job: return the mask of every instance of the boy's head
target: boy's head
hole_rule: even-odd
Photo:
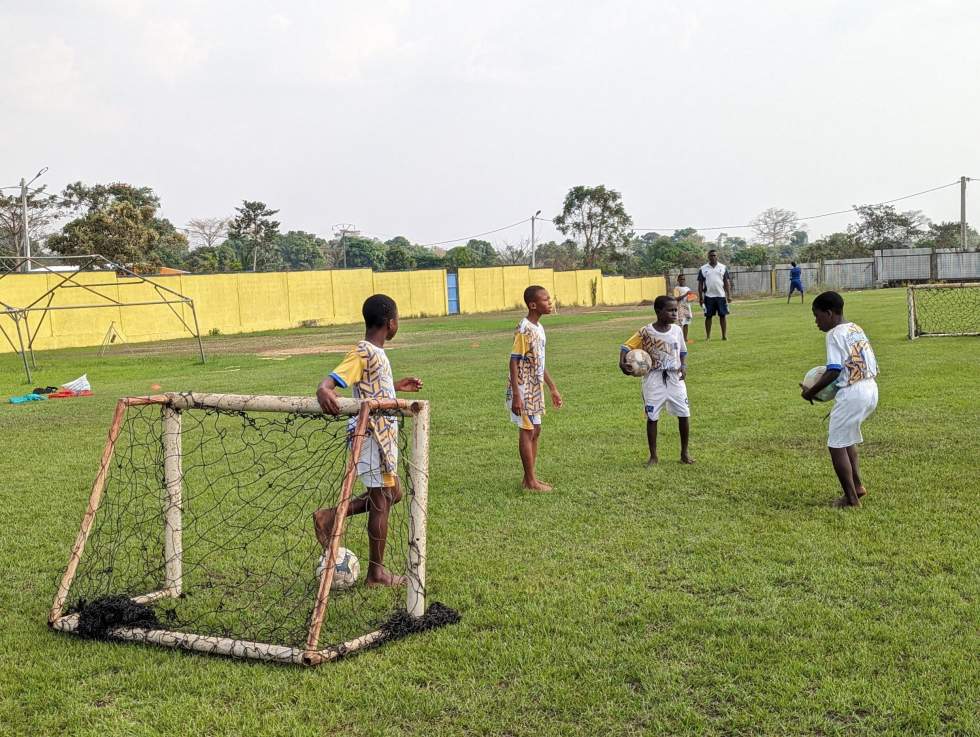
[[[681,286],[687,285],[686,284],[686,278],[683,272],[677,275],[677,284]]]
[[[718,261],[718,256],[716,250],[713,249],[708,251],[708,261],[711,266],[717,265]]]
[[[523,298],[529,312],[535,312],[542,315],[547,314],[551,314],[552,310],[551,298],[549,293],[543,286],[537,285],[533,285],[526,288],[523,295]]]
[[[812,310],[818,327],[822,332],[827,332],[840,323],[843,315],[844,301],[841,295],[834,291],[826,291],[817,296],[812,303]]]
[[[395,301],[387,295],[377,294],[366,299],[361,310],[367,331],[386,329],[385,340],[391,340],[398,331],[398,313]]]
[[[678,305],[677,302],[673,297],[662,295],[656,298],[654,302],[654,309],[656,313],[658,322],[666,324],[672,324],[677,322]]]
[[[792,267],[796,267],[797,265],[798,264],[794,261],[791,261],[791,265]]]

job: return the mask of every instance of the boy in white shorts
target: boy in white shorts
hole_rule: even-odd
[[[542,416],[545,412],[544,385],[549,388],[553,405],[557,409],[562,407],[563,400],[545,366],[546,336],[539,318],[552,312],[551,294],[541,285],[533,285],[526,288],[523,298],[529,312],[517,326],[509,361],[509,372],[506,396],[506,403],[510,411],[511,420],[519,429],[519,450],[523,471],[522,487],[528,491],[544,492],[551,491],[552,486],[537,479],[535,469],[540,437]]]
[[[840,294],[831,291],[820,294],[813,300],[812,309],[818,329],[826,333],[827,360],[825,373],[813,387],[802,391],[802,398],[810,402],[825,387],[835,384],[839,387],[830,416],[828,446],[833,466],[843,491],[843,496],[834,502],[835,507],[860,506],[860,498],[867,493],[859,474],[857,445],[863,442],[861,423],[875,412],[878,400],[878,388],[875,380],[878,370],[875,354],[863,329],[854,323],[845,320],[843,314],[844,301]]]
[[[686,284],[686,278],[683,273],[679,273],[677,277],[677,284],[673,290],[673,295],[678,304],[678,324],[682,329],[685,341],[689,345],[693,343],[693,340],[689,339],[688,333],[693,317],[690,298],[692,291]]]
[[[396,418],[387,416],[371,416],[368,435],[363,442],[357,465],[357,474],[368,491],[350,500],[346,516],[367,512],[370,555],[366,582],[367,586],[399,586],[405,584],[405,578],[391,573],[383,565],[390,508],[402,497],[398,476],[398,426]],[[397,305],[389,296],[378,294],[368,298],[361,309],[366,327],[365,339],[357,343],[341,363],[318,387],[316,395],[323,412],[337,416],[340,412],[335,387],[351,388],[354,399],[395,398],[395,391],[417,392],[422,388],[423,382],[414,376],[393,381],[390,363],[384,350],[385,342],[394,338],[398,329]],[[336,507],[317,510],[314,514],[314,526],[318,541],[327,549],[336,516]],[[347,429],[352,432],[357,422],[353,416]]]
[[[677,325],[678,301],[668,296],[658,296],[653,304],[657,317],[656,321],[643,327],[621,346],[619,365],[624,374],[632,375],[625,358],[631,350],[641,348],[647,352],[653,360],[651,371],[642,379],[642,392],[647,420],[647,436],[649,451],[648,467],[658,463],[657,446],[657,429],[660,412],[665,406],[669,414],[678,418],[681,444],[681,463],[691,464],[695,462],[688,452],[690,410],[685,381],[687,369],[687,350],[682,329]]]

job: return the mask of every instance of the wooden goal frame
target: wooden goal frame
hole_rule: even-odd
[[[920,337],[947,337],[970,336],[980,336],[980,332],[955,332],[945,333],[919,332],[916,308],[916,292],[924,290],[973,288],[980,289],[980,282],[964,283],[928,284],[911,285],[907,287],[908,333],[909,339],[914,340]]]
[[[314,397],[214,394],[188,392],[123,398],[118,401],[84,516],[47,620],[53,630],[71,633],[78,629],[80,615],[64,613],[70,589],[99,509],[115,446],[129,407],[154,404],[161,406],[166,507],[164,511],[165,588],[132,598],[135,603],[145,603],[182,594],[182,506],[181,413],[195,408],[253,412],[279,412],[311,415],[324,413]],[[430,409],[428,401],[408,401],[396,399],[362,400],[339,398],[340,415],[358,417],[345,471],[327,560],[334,560],[343,534],[346,514],[356,477],[356,465],[371,412],[395,413],[413,418],[408,464],[411,487],[408,491],[408,541],[406,610],[411,617],[420,618],[425,610],[426,546]],[[324,566],[315,600],[305,646],[300,648],[160,629],[117,627],[108,631],[112,638],[186,649],[205,653],[314,666],[374,644],[386,635],[380,629],[328,648],[319,648],[320,633],[327,611],[335,566]]]

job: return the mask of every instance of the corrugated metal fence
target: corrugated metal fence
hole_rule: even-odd
[[[950,249],[907,248],[876,251],[873,257],[824,261],[813,263],[798,263],[805,289],[811,290],[819,286],[840,289],[868,289],[910,282],[965,281],[980,280],[980,251],[965,251]],[[772,266],[729,266],[735,296],[757,294],[784,294],[788,292],[790,264],[779,264]],[[698,268],[684,268],[683,272],[691,289],[696,289]]]

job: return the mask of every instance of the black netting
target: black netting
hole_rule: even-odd
[[[915,335],[980,335],[980,285],[937,285],[926,287],[917,287],[913,290]]]
[[[322,550],[315,537],[312,520],[315,509],[337,505],[348,456],[348,419],[325,416],[192,409],[182,412],[182,595],[146,601],[148,609],[128,609],[126,602],[166,589],[165,513],[168,497],[165,483],[162,409],[160,405],[130,406],[119,435],[100,506],[69,594],[68,610],[105,625],[156,626],[168,630],[301,648],[305,645],[319,580],[315,573]],[[369,588],[365,584],[369,558],[366,514],[349,517],[341,544],[360,559],[360,579],[352,588],[332,591],[318,646],[337,645],[386,625],[394,632],[407,626],[398,618],[405,605],[406,588]],[[411,418],[399,420],[399,478],[403,498],[390,509],[385,564],[395,574],[405,574],[408,560],[408,512],[412,489],[409,472]],[[364,487],[357,481],[353,495],[364,494]]]

